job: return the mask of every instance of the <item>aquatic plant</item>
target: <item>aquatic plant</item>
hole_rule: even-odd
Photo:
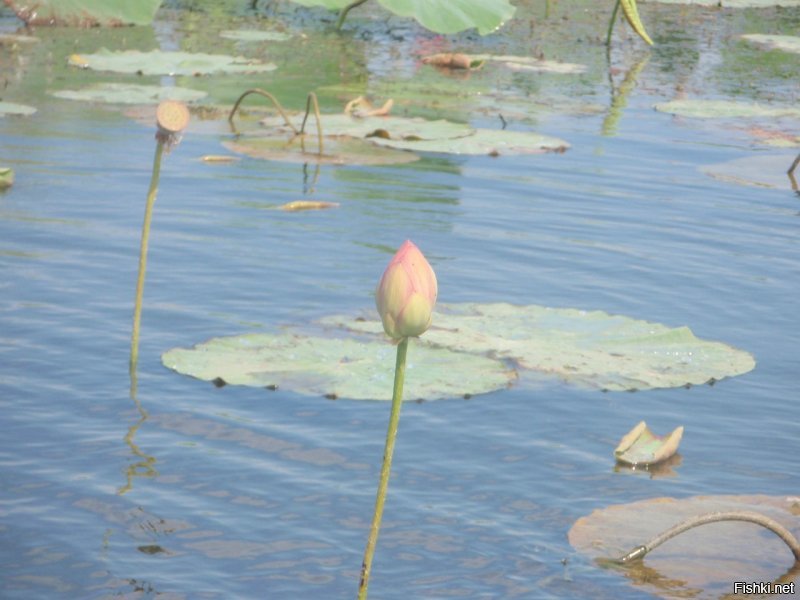
[[[189,121],[189,111],[185,104],[177,101],[168,100],[161,103],[157,109],[156,118],[158,129],[155,137],[157,141],[150,184],[147,198],[141,239],[139,265],[131,342],[131,351],[129,364],[131,379],[131,395],[135,398],[136,382],[136,368],[138,361],[138,350],[144,283],[146,271],[150,227],[154,203],[157,195],[162,156],[165,150],[168,152],[179,143],[181,135]]]
[[[376,289],[376,306],[387,335],[398,342],[393,393],[390,417],[373,517],[362,564],[358,595],[359,600],[367,599],[369,579],[385,502],[402,400],[408,342],[408,337],[417,337],[426,331],[430,325],[438,291],[435,273],[422,253],[412,242],[407,240],[399,249],[387,267]]]

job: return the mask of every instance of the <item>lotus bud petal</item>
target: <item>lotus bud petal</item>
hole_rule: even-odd
[[[432,311],[436,301],[438,290],[436,276],[432,268],[422,253],[412,242],[407,240],[399,249],[388,265],[376,289],[376,306],[381,318],[385,332],[394,339],[401,339],[412,336],[419,336],[427,330],[431,323]]]

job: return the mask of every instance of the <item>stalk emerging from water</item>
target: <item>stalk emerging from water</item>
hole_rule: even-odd
[[[378,488],[373,516],[362,565],[357,600],[366,600],[370,575],[385,503],[402,401],[408,343],[409,337],[416,337],[425,332],[430,325],[438,291],[435,273],[419,249],[411,241],[406,241],[397,252],[384,272],[376,291],[376,305],[386,333],[398,343],[391,410]]]
[[[142,230],[138,273],[131,344],[129,368],[131,380],[131,397],[136,398],[136,370],[138,362],[138,353],[143,293],[146,270],[150,228],[154,203],[157,195],[162,158],[165,151],[168,152],[179,143],[181,134],[188,124],[189,120],[189,111],[183,103],[175,101],[164,101],[158,107],[156,117],[158,129],[155,137],[157,141],[152,170],[150,185],[147,197],[144,220]]]

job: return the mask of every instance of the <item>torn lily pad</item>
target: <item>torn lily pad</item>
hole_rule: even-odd
[[[425,343],[467,353],[484,354],[515,362],[520,369],[542,374],[583,387],[613,391],[640,390],[702,384],[745,373],[753,369],[756,363],[750,354],[722,343],[697,339],[688,327],[670,328],[664,325],[596,311],[556,308],[533,305],[518,306],[505,303],[438,304],[432,326],[425,336]],[[342,327],[355,331],[380,335],[381,323],[375,320],[357,320],[343,316],[333,316],[321,319],[322,325]]]
[[[215,73],[258,73],[274,70],[276,65],[258,60],[226,55],[154,50],[149,52],[131,51],[112,51],[102,49],[93,54],[73,54],[69,59],[69,64],[76,67],[120,73],[148,75],[205,75]]]
[[[78,90],[62,90],[51,93],[57,98],[87,102],[99,102],[123,104],[157,104],[164,100],[173,100],[185,102],[194,102],[207,96],[206,92],[179,87],[166,87],[147,85],[116,83],[97,83]]]
[[[282,334],[251,334],[213,339],[192,348],[175,348],[163,354],[162,361],[166,367],[202,380],[228,384],[285,389],[299,394],[361,400],[390,400],[394,375],[394,347],[384,339],[375,340],[339,339],[327,337],[313,337],[287,332]],[[413,355],[409,360],[407,370],[413,377],[408,376],[404,398],[410,401],[421,399],[430,400],[470,396],[506,388],[515,378],[514,372],[498,360],[415,343]]]
[[[29,116],[36,113],[37,109],[33,107],[15,103],[0,101],[0,118],[1,118],[7,115],[22,116]]]
[[[780,50],[785,52],[800,53],[800,37],[796,36],[756,34],[746,34],[741,37],[745,40],[768,50]]]
[[[638,590],[666,598],[716,599],[728,596],[733,591],[732,576],[748,581],[765,581],[800,582],[800,572],[793,567],[794,559],[792,553],[778,536],[753,523],[737,521],[725,521],[694,528],[676,536],[646,555],[643,560],[632,560],[624,566],[615,566],[612,571],[626,578]],[[800,536],[800,496],[773,497],[764,495],[736,496],[716,496],[699,496],[682,499],[662,497],[600,508],[576,521],[568,533],[569,543],[581,554],[595,560],[601,565],[607,565],[607,559],[619,557],[634,548],[647,543],[659,534],[690,518],[710,513],[743,511],[759,513],[776,521],[796,537]]]
[[[792,107],[781,107],[735,101],[691,99],[687,100],[675,100],[657,104],[653,107],[659,111],[684,117],[699,118],[774,118],[787,117],[800,118],[800,109]]]
[[[623,437],[614,451],[615,458],[619,462],[635,466],[646,466],[661,462],[670,458],[676,453],[683,435],[684,427],[680,426],[667,435],[663,436],[656,435],[650,430],[645,421],[641,421],[628,433]]]

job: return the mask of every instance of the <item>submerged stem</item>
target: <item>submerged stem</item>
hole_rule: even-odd
[[[385,444],[384,455],[372,522],[362,565],[358,594],[358,600],[366,600],[369,579],[386,497],[396,436],[398,427],[402,398],[408,341],[408,338],[402,338],[397,348],[396,368],[395,373],[393,394],[390,417]]]
[[[147,199],[141,239],[139,265],[134,312],[134,318],[131,342],[131,350],[129,366],[131,381],[131,394],[135,399],[136,391],[136,371],[138,360],[138,353],[143,294],[147,261],[150,227],[154,203],[157,195],[161,164],[165,143],[162,139],[158,139],[154,159],[150,184]]]
[[[318,138],[318,154],[323,155],[323,135],[320,112],[317,98],[314,92],[309,92],[307,99],[307,104],[305,113],[299,133],[304,135],[305,127],[309,114],[310,110],[313,105],[317,128]]]

